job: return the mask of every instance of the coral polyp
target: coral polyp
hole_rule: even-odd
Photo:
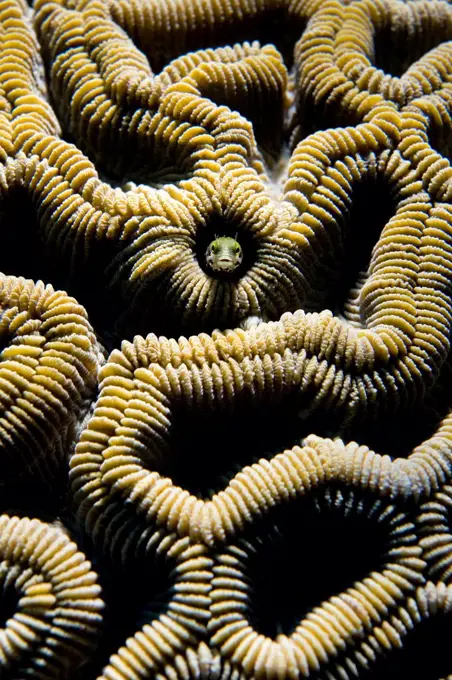
[[[450,339],[452,332],[452,5],[441,0],[49,0],[0,0],[0,677],[88,680],[249,680],[449,677],[452,672],[448,647],[452,621],[452,416]]]

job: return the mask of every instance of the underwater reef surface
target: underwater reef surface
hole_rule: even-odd
[[[37,0],[0,0],[0,678],[7,680],[333,680],[452,679],[452,569],[452,4],[439,0]]]

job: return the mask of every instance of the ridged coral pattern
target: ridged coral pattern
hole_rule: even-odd
[[[94,395],[97,373],[102,356],[84,309],[72,298],[48,285],[10,276],[0,275],[0,299],[1,319],[0,323],[1,351],[0,373],[1,393],[0,438],[2,482],[14,483],[19,476],[32,475],[35,481],[39,478],[50,483],[62,466],[69,447]]]
[[[452,4],[443,0],[39,0],[0,0],[0,677],[7,679],[102,680],[375,680],[408,677],[451,678],[452,582],[452,166]],[[213,244],[239,245],[234,267],[208,263]]]
[[[2,516],[0,519],[0,574],[2,597],[2,626],[0,642],[0,661],[3,677],[56,679],[70,677],[74,666],[82,660],[96,644],[102,618],[103,603],[99,596],[100,592],[96,574],[90,570],[90,564],[61,528],[33,519]]]

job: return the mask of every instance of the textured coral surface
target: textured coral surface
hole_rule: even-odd
[[[452,360],[452,4],[441,0],[37,0],[0,0],[0,678],[67,680],[373,680],[409,678],[452,679]]]

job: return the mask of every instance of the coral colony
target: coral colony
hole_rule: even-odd
[[[0,676],[6,680],[254,680],[452,679],[452,369],[449,352],[452,321],[452,4],[439,0],[37,0],[0,0]]]

